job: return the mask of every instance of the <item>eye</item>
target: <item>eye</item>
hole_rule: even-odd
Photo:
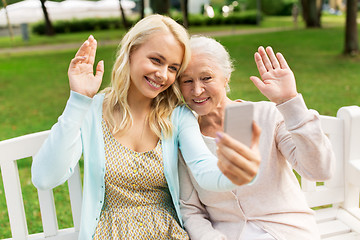
[[[212,77],[210,76],[205,76],[207,77],[202,77],[201,80],[204,81],[208,81],[212,79]]]
[[[182,78],[181,83],[185,84],[186,83],[192,83],[192,79],[183,79]]]
[[[178,68],[174,66],[169,66],[169,69],[174,72],[177,73],[178,72]]]
[[[150,60],[153,62],[157,63],[161,63],[161,60],[160,59],[155,57],[151,57]]]

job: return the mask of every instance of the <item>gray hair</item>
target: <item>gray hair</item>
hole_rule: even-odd
[[[207,56],[210,60],[215,61],[222,72],[225,78],[230,81],[231,74],[234,70],[233,64],[229,54],[227,50],[226,50],[224,46],[214,39],[209,37],[195,35],[190,38],[190,42],[191,52],[195,54],[203,55]]]

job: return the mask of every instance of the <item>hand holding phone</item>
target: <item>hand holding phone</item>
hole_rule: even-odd
[[[254,107],[252,103],[244,102],[231,104],[226,106],[225,111],[224,128],[224,132],[228,134],[235,139],[248,146],[250,148],[252,140],[252,135],[253,109]]]

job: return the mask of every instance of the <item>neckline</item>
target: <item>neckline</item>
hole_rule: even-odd
[[[156,146],[152,149],[143,152],[139,152],[132,149],[126,146],[121,143],[114,137],[112,133],[108,127],[106,122],[104,118],[102,118],[102,125],[105,126],[105,130],[106,132],[110,137],[110,139],[114,141],[118,146],[124,148],[124,149],[129,151],[133,154],[136,155],[134,154],[142,155],[150,153],[155,152],[157,148],[158,148],[161,143],[161,139],[158,140]]]

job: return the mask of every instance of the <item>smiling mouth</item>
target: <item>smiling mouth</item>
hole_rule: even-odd
[[[198,100],[193,99],[194,102],[198,104],[204,103],[205,102],[211,98],[209,97],[204,99]]]
[[[162,85],[150,80],[149,78],[145,77],[146,81],[153,87],[157,89],[161,87]]]

